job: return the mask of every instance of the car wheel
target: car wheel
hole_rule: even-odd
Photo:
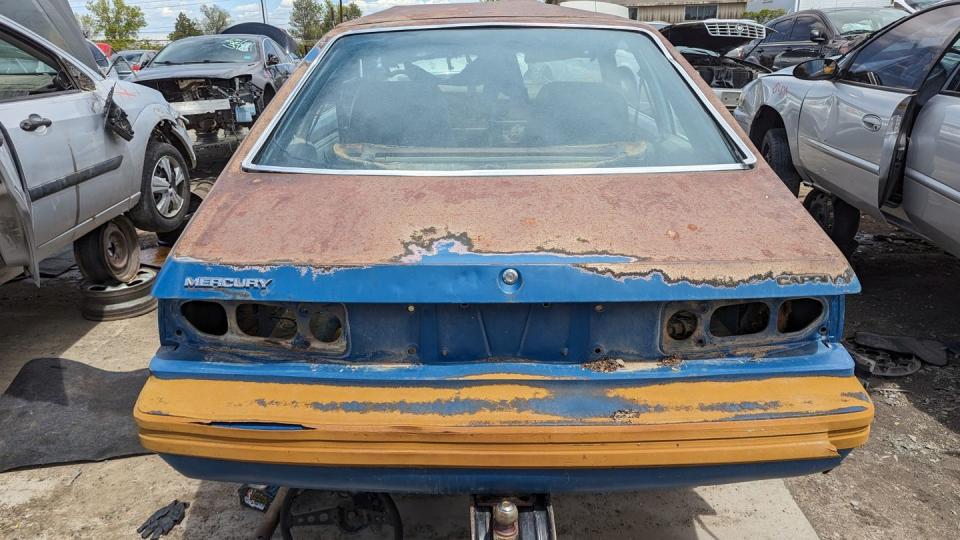
[[[136,228],[126,216],[119,216],[90,232],[74,242],[74,255],[81,272],[88,281],[98,284],[119,284],[129,282],[135,278],[140,266],[140,249]]]
[[[152,140],[147,147],[142,178],[140,198],[136,206],[130,210],[129,215],[138,228],[149,231],[166,232],[178,228],[184,220],[188,211],[190,192],[189,172],[185,161],[177,149],[170,144]]]
[[[858,231],[861,217],[858,209],[833,195],[814,188],[804,199],[803,205],[847,258],[851,256],[858,246],[855,236]]]
[[[787,136],[785,128],[775,128],[767,131],[762,140],[760,150],[763,157],[774,171],[795,196],[799,195],[801,179],[792,162]]]
[[[182,224],[177,228],[171,231],[157,233],[158,241],[161,246],[173,246],[185,229],[190,220],[206,197],[213,185],[211,181],[202,180],[198,182],[192,182],[191,195],[187,214]]]

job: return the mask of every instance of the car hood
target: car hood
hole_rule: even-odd
[[[228,79],[251,73],[257,65],[256,63],[232,63],[228,64],[195,64],[173,65],[151,65],[137,72],[136,82],[167,79],[190,78],[201,78]]]
[[[748,20],[722,20],[712,19],[705,21],[695,21],[685,22],[663,27],[658,31],[674,45],[708,50],[723,55],[737,47],[753,40],[765,37],[766,28],[762,25]]]
[[[492,177],[433,177],[254,173],[238,170],[236,159],[220,178],[174,249],[153,293],[160,298],[211,295],[211,291],[185,288],[198,277],[270,280],[268,299],[288,301],[477,302],[504,301],[560,301],[549,295],[563,282],[566,297],[590,301],[666,300],[678,298],[677,287],[689,297],[765,297],[856,292],[860,287],[846,260],[773,172],[763,165],[754,170],[719,172]],[[506,267],[519,269],[523,282],[515,291],[497,287],[497,277]],[[257,298],[260,290],[215,290],[223,298]]]

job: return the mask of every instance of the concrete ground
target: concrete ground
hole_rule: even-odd
[[[185,521],[174,529],[170,539],[250,538],[263,515],[239,506],[235,485],[189,480],[176,473],[154,455],[90,463],[73,464],[0,473],[0,538],[136,538],[135,530],[153,511],[175,499],[191,502]],[[622,539],[759,538],[797,539],[818,538],[814,530],[781,480],[774,480],[713,487],[607,495],[570,495],[554,497],[558,528],[564,538],[591,539]],[[48,281],[39,289],[24,280],[0,287],[0,313],[4,314],[0,334],[0,389],[5,389],[27,361],[40,357],[63,357],[106,370],[127,371],[145,367],[157,346],[156,313],[129,320],[103,323],[86,322],[79,314],[79,274],[75,270]],[[408,539],[443,539],[468,537],[468,498],[412,496],[397,498]]]

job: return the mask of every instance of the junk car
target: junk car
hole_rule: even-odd
[[[642,23],[532,2],[397,7],[343,24],[324,37],[316,61],[301,66],[258,121],[175,246],[157,281],[161,343],[134,411],[142,444],[189,477],[348,491],[497,493],[614,490],[718,483],[821,472],[832,468],[868,437],[874,407],[853,372],[853,362],[841,343],[845,296],[861,288],[847,261],[769,168],[696,72],[656,30]],[[636,86],[624,85],[623,68],[632,72]]]
[[[908,15],[907,11],[897,8],[855,7],[838,7],[795,12],[768,22],[769,31],[764,39],[755,41],[744,48],[744,58],[748,61],[775,70],[794,65],[809,59],[834,56],[847,53],[872,34],[890,24]]]
[[[861,212],[903,228],[928,239],[960,257],[960,154],[956,127],[960,121],[960,39],[960,3],[950,2],[936,5],[888,27],[840,59],[816,59],[747,85],[735,115],[741,126],[761,148],[766,159],[795,194],[803,182],[815,187],[805,197],[804,204],[842,250],[849,254],[855,250]]]
[[[39,283],[39,262],[73,245],[76,257],[83,274],[96,283],[126,282],[134,278],[139,267],[136,228],[161,232],[178,229],[187,215],[190,190],[189,170],[195,163],[189,137],[178,115],[157,92],[131,83],[103,78],[77,28],[72,34],[66,24],[41,25],[45,12],[32,4],[18,5],[20,18],[57,33],[67,48],[87,55],[88,64],[5,16],[0,16],[0,284],[26,271]]]
[[[185,119],[194,135],[195,149],[201,160],[229,158],[244,135],[245,131],[273,98],[292,72],[294,62],[280,46],[267,36],[248,34],[223,34],[191,37],[178,40],[161,49],[151,61],[139,70],[133,80],[139,84],[158,90]]]
[[[730,110],[735,109],[739,101],[740,89],[748,83],[772,71],[769,68],[728,55],[734,50],[756,40],[762,40],[766,34],[766,27],[750,20],[711,19],[703,21],[690,21],[665,26],[658,29],[680,52],[718,96],[723,104]]]

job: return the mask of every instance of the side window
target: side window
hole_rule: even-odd
[[[765,38],[764,43],[774,43],[787,41],[789,37],[791,28],[794,22],[794,18],[788,18],[770,25],[770,30],[767,37]]]
[[[13,100],[72,89],[73,85],[66,73],[62,72],[54,59],[21,43],[9,36],[0,33],[0,101]]]
[[[944,36],[955,34],[957,20],[960,16],[960,6],[949,5],[906,20],[881,35],[860,49],[843,75],[843,79],[858,83],[913,91],[917,90],[940,57],[944,43]]]
[[[950,80],[944,89],[955,93],[960,92],[960,37],[958,37],[946,50],[943,56],[931,73],[931,77],[941,76]]]
[[[810,41],[811,30],[815,28],[822,28],[822,25],[817,26],[819,21],[814,17],[810,16],[801,16],[796,18],[796,22],[789,36],[788,41],[795,42],[805,42]]]
[[[286,56],[280,48],[274,41],[270,40],[265,40],[265,47],[266,55],[268,56],[271,54],[275,55],[279,59],[280,63],[284,63],[288,62]]]

